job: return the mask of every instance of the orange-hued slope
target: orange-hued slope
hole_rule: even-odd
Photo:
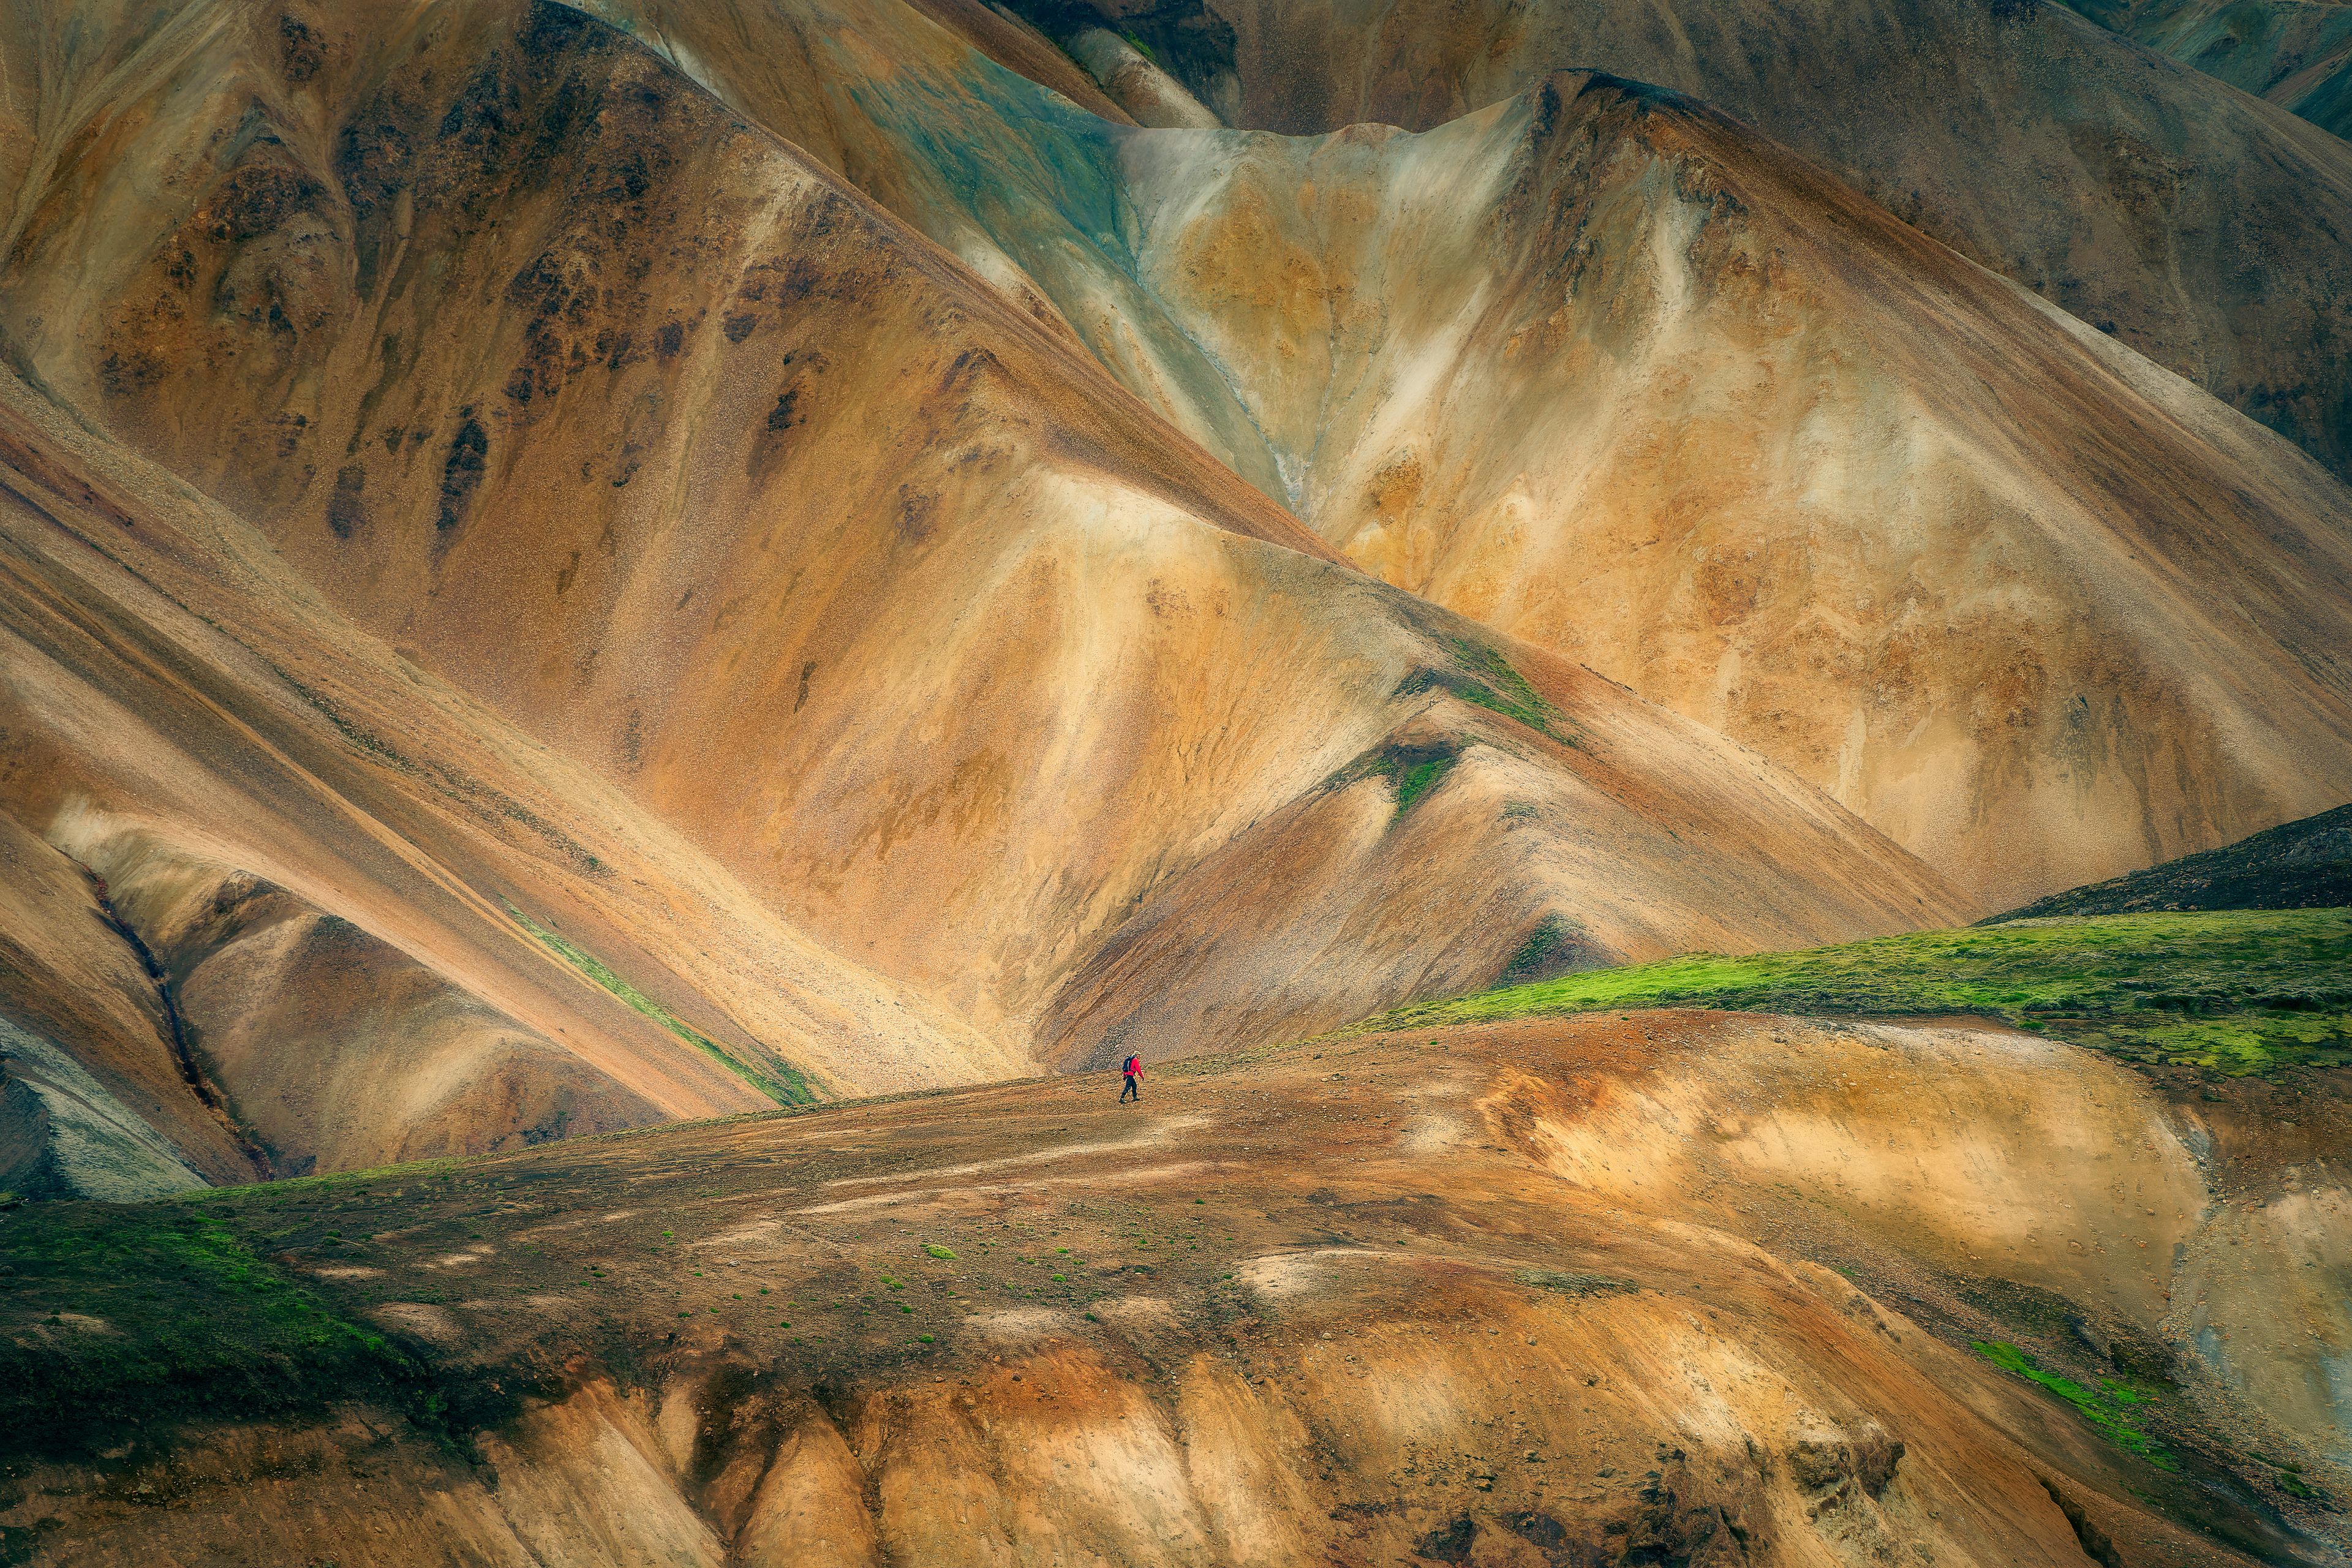
[[[1317,531],[1381,576],[1600,670],[1789,764],[1989,901],[2096,878],[2338,803],[2352,771],[2352,492],[2282,439],[1935,243],[1764,141],[1690,101],[1608,79],[1573,75],[1422,137],[1367,129],[1307,142],[1149,132],[1124,141],[1149,283],[1240,386]]]
[[[1152,1072],[1140,1106],[1118,1106],[1108,1076],[988,1088],[522,1152],[483,1163],[240,1194],[207,1207],[329,1307],[395,1339],[456,1408],[434,1441],[381,1382],[323,1387],[310,1401],[189,1410],[78,1451],[66,1432],[16,1449],[0,1522],[90,1568],[205,1562],[226,1541],[257,1560],[414,1568],[449,1561],[860,1568],[1092,1562],[1210,1568],[1268,1565],[1762,1568],[2328,1565],[2341,1561],[2344,1419],[2324,1372],[2346,1337],[2341,1194],[2302,1190],[2313,1150],[2343,1150],[2341,1091],[2295,1100],[2302,1132],[2279,1131],[2257,1095],[2168,1094],[2111,1059],[2011,1033],[1644,1011],[1305,1046]],[[28,1335],[47,1280],[0,1301],[0,1328]],[[112,1215],[51,1210],[44,1238],[107,1233]],[[2105,1426],[2004,1366],[2001,1352],[2075,1389]]]
[[[751,121],[808,143],[1037,314],[1065,322],[1129,387],[1376,574],[1595,668],[1789,765],[1990,903],[2008,902],[2215,844],[2341,801],[2352,765],[2352,490],[2253,422],[1927,237],[1769,142],[1694,102],[1635,84],[1576,73],[1420,136],[1362,126],[1319,139],[1112,126],[1036,90],[894,0],[810,0],[795,6],[602,5]]]
[[[1134,1047],[1156,1054],[1333,1025],[1403,998],[1486,984],[1544,926],[1585,961],[1803,941],[1950,920],[1966,907],[1933,873],[1787,773],[1600,679],[1369,580],[1122,392],[1080,348],[621,37],[561,8],[443,6],[296,33],[243,12],[184,14],[89,83],[61,70],[0,298],[18,363],[44,389],[16,392],[31,489],[25,548],[67,537],[125,558],[66,594],[49,560],[28,561],[10,690],[73,679],[110,696],[17,697],[39,759],[12,773],[11,815],[94,874],[168,968],[225,1104],[288,1160],[341,1163],[741,1106],[799,1070],[823,1093],[986,1077]],[[158,616],[213,651],[236,730],[172,740],[185,694],[100,668],[47,628],[59,595],[151,637]],[[249,706],[304,726],[303,772],[364,806],[301,839],[220,791],[248,766]],[[429,1138],[366,1071],[396,1047],[457,1119]],[[683,1036],[591,984],[599,965],[682,1022]],[[453,1087],[514,1062],[511,1100]],[[75,501],[97,464],[123,499]]]

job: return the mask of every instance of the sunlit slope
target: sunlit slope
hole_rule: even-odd
[[[1253,416],[1295,475],[1301,516],[1379,574],[1586,664],[1785,762],[1992,902],[2128,868],[2339,802],[2352,748],[2352,493],[2281,441],[1910,230],[1722,117],[1667,94],[1594,77],[1563,76],[1539,92],[1420,137],[1361,129],[1316,142],[1133,132],[1124,143],[1153,284],[1248,393]]]
[[[1649,1012],[1400,1035],[1165,1065],[1126,1108],[1109,1074],[636,1132],[477,1163],[417,1166],[133,1207],[41,1206],[0,1227],[0,1415],[65,1404],[62,1419],[0,1421],[16,1490],[0,1520],[89,1564],[194,1559],[230,1541],[245,1554],[369,1567],[446,1561],[961,1566],[1007,1562],[1832,1564],[2328,1563],[2341,1544],[2347,1425],[2324,1373],[2346,1338],[2344,1195],[2319,1169],[2346,1146],[2341,1098],[2298,1097],[2289,1135],[2235,1084],[2179,1097],[2097,1055],[2010,1033]]]
[[[741,112],[788,135],[840,139],[839,162],[890,205],[1022,298],[1044,299],[1130,387],[1376,574],[1589,665],[1787,763],[1994,904],[2137,867],[2338,802],[2351,726],[2338,648],[2352,641],[2352,494],[2287,447],[2136,356],[2011,289],[1755,136],[1672,94],[1580,76],[1415,138],[1365,127],[1321,140],[1120,129],[1075,110],[889,5],[867,2],[856,31],[817,28],[827,9],[605,7],[675,56]],[[841,42],[879,26],[932,45],[874,62]],[[766,58],[817,61],[823,89],[799,94],[754,67]],[[721,38],[771,37],[766,52],[719,48]]]
[[[2276,439],[1880,214],[1782,153],[1696,105],[1599,78],[1564,77],[1539,93],[1420,137],[1362,130],[1308,142],[1149,132],[1124,142],[1151,281],[1204,345],[1232,369],[1317,530],[1384,577],[1576,658],[1789,763],[1991,901],[2126,869],[2337,802],[2352,755],[2352,494]]]
[[[1574,921],[1594,961],[1798,942],[1950,921],[1968,910],[1935,874],[1789,774],[1596,677],[1370,580],[1121,391],[1085,350],[623,37],[562,7],[450,6],[318,36],[319,61],[291,70],[281,29],[225,8],[142,45],[90,99],[67,76],[0,311],[56,396],[247,516],[302,583],[411,668],[547,746],[584,791],[675,835],[755,909],[941,1009],[866,1066],[777,1049],[835,1087],[873,1087],[1313,1030],[1410,998],[1486,984],[1543,921]],[[665,1001],[625,959],[635,928],[617,909],[553,956],[593,983],[593,960]],[[719,1027],[671,997],[687,1035],[653,1022],[695,1060]],[[744,985],[666,949],[746,1023]],[[390,723],[360,725],[354,743],[420,763]],[[62,800],[46,797],[27,825],[55,837]],[[570,834],[570,808],[552,800],[532,818]],[[503,931],[543,915],[520,897]]]
[[[152,1139],[212,1182],[492,1149],[677,1116],[711,1115],[828,1093],[997,1076],[1027,1058],[796,933],[674,831],[334,613],[247,525],[145,464],[103,446],[14,381],[0,386],[7,494],[0,511],[0,810],[8,818],[7,956],[0,984],[12,1079],[47,1086],[36,1106],[11,1087],[7,1136],[29,1146],[10,1178],[18,1192],[94,1194],[169,1176],[139,1151]]]
[[[1197,8],[1103,0],[1099,11],[1142,38],[1229,126],[1316,135],[1363,121],[1424,131],[1532,89],[1557,69],[1594,69],[1670,88],[1707,101],[1850,183],[1867,197],[2302,444],[2345,475],[2352,467],[2352,144],[2122,39],[2056,3],[1916,0],[1863,7],[1820,0],[1679,0],[1664,5],[1431,0],[1206,0]],[[1093,6],[1031,4],[1039,16],[1091,11]]]

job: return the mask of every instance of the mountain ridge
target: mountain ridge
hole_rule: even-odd
[[[1498,973],[1539,923],[1572,917],[1595,958],[1882,931],[1970,909],[1927,868],[1787,774],[1602,680],[1371,581],[1112,386],[1076,343],[615,34],[568,9],[428,11],[292,86],[346,70],[373,82],[331,123],[287,99],[281,131],[215,138],[215,116],[257,121],[211,84],[282,79],[282,32],[221,30],[142,70],[142,133],[218,159],[110,210],[131,237],[101,254],[74,225],[76,270],[119,269],[147,304],[76,331],[68,312],[18,344],[58,404],[11,395],[48,426],[16,442],[28,468],[58,474],[82,539],[191,532],[182,565],[254,644],[207,680],[300,722],[392,821],[367,828],[388,848],[431,824],[433,901],[456,897],[467,939],[353,892],[323,842],[308,868],[212,831],[141,824],[171,794],[126,763],[66,798],[94,731],[72,722],[5,801],[23,826],[105,875],[197,1018],[200,1057],[289,1170],[497,1146],[500,1139],[756,1106],[804,1079],[824,1096],[1079,1064],[1119,1038],[1150,1053],[1304,1031]],[[452,1122],[362,1086],[397,1040],[422,1084],[527,1059],[530,1090],[444,1097]],[[11,297],[91,298],[51,267],[65,227],[16,244]],[[1214,885],[1260,915],[1199,932],[1195,889]],[[68,447],[146,486],[147,500],[75,479]],[[506,846],[444,837],[442,795]],[[77,398],[142,458],[68,427]],[[135,141],[114,173],[81,163],[60,192],[131,177]],[[804,966],[780,1009],[771,942]],[[54,682],[51,657],[26,650],[11,679]],[[1407,797],[1402,767],[1445,758]],[[826,1037],[836,989],[855,1026]]]

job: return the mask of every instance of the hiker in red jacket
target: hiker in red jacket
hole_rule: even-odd
[[[1141,1070],[1141,1064],[1139,1055],[1130,1053],[1124,1060],[1121,1069],[1124,1076],[1124,1085],[1118,1102],[1124,1104],[1132,1099],[1139,1102],[1140,1098],[1139,1082]]]

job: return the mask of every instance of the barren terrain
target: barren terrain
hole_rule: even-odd
[[[18,1457],[1,1522],[52,1563],[206,1563],[221,1540],[285,1561],[754,1563],[2067,1563],[2338,1562],[2340,1526],[2316,1500],[2340,1488],[2352,1430],[2326,1373],[2352,1336],[2337,1162],[2347,1123],[2340,1075],[2170,1090],[2089,1053],[2008,1032],[1647,1012],[1358,1039],[1152,1071],[1136,1108],[1101,1074],[578,1142],[483,1163],[413,1167],[162,1205],[136,1222],[158,1232],[215,1228],[334,1316],[388,1336],[413,1373],[213,1385],[208,1404],[148,1410],[139,1437],[78,1458]],[[8,1331],[85,1357],[91,1406],[104,1410],[112,1355],[150,1343],[173,1285],[98,1281],[81,1247],[120,1222],[72,1206],[9,1218]]]

